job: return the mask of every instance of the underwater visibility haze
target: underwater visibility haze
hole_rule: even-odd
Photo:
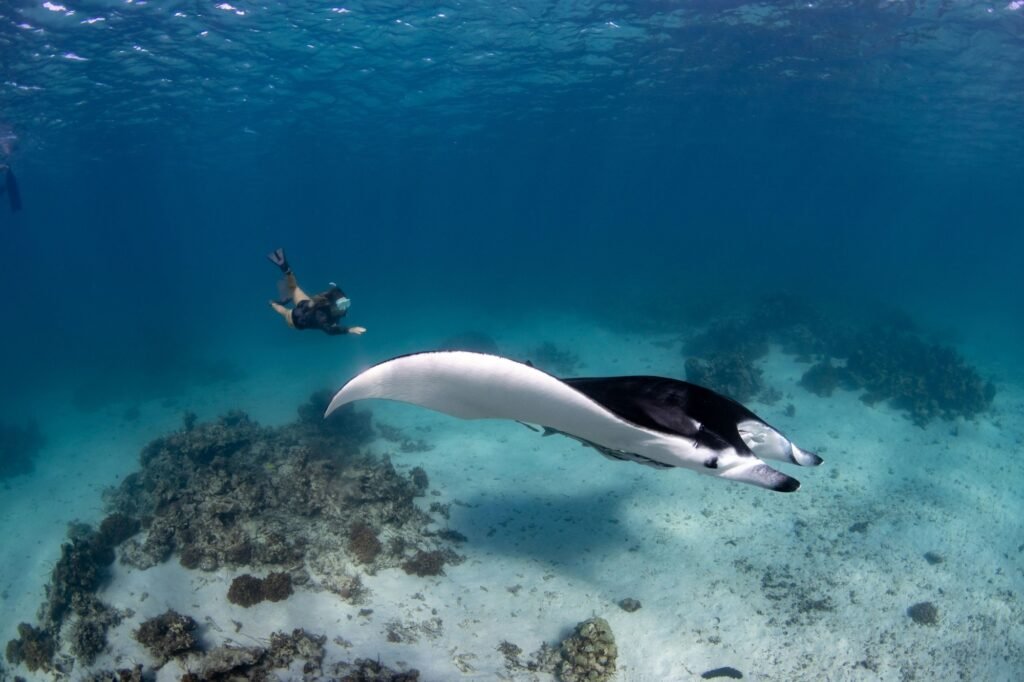
[[[1024,256],[1024,4],[1021,0],[400,2],[156,0],[7,0],[0,7],[0,240],[7,291],[0,359],[5,388],[0,404],[0,637],[7,645],[0,679],[181,679],[365,679],[374,661],[396,679],[698,679],[702,673],[756,679],[1020,679],[1024,666],[1020,448],[1024,438],[1024,296],[1020,296]],[[605,458],[572,438],[546,437],[512,422],[462,421],[403,405],[370,400],[321,418],[335,390],[377,362],[439,347],[504,355],[564,379],[633,376],[685,379],[738,402],[824,460],[791,496]],[[343,323],[368,331],[338,336],[288,326],[270,307],[282,275],[264,255],[283,246],[300,288],[313,295],[335,281],[352,301]]]

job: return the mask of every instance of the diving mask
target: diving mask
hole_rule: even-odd
[[[346,313],[350,306],[351,302],[349,298],[345,296],[342,296],[335,300],[335,305],[338,310],[342,313]]]

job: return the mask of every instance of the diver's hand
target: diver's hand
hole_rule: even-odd
[[[349,328],[348,332],[349,334],[362,335],[367,331],[365,327],[356,326]]]

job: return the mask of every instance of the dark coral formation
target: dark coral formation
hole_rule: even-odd
[[[104,545],[111,547],[116,547],[141,530],[141,524],[139,520],[120,513],[115,513],[104,518],[99,527],[99,541]]]
[[[687,379],[742,401],[758,396],[765,400],[768,390],[762,384],[760,371],[753,363],[765,354],[772,342],[804,362],[818,361],[803,374],[801,385],[817,395],[830,396],[836,389],[863,390],[862,400],[870,405],[884,400],[907,413],[913,422],[921,426],[934,419],[972,418],[990,408],[996,390],[952,348],[926,341],[905,315],[883,313],[867,324],[827,317],[796,297],[778,294],[764,298],[745,316],[735,316],[713,322],[708,330],[691,338],[685,347]]]
[[[107,631],[121,622],[123,614],[94,598],[90,598],[88,608],[79,607],[70,626],[65,628],[63,637],[69,644],[69,649],[75,657],[86,664],[91,665],[99,654],[103,652],[107,645]]]
[[[420,550],[401,565],[406,574],[421,576],[435,576],[444,574],[443,568],[446,563],[457,563],[459,559],[451,550],[440,550],[424,551]]]
[[[939,618],[938,608],[931,602],[921,602],[915,604],[908,608],[907,614],[916,624],[933,626],[938,624]]]
[[[430,451],[434,448],[430,443],[420,438],[412,438],[408,436],[400,429],[392,425],[377,423],[377,429],[380,437],[388,442],[397,443],[399,451],[403,453],[417,453]]]
[[[97,529],[75,524],[54,568],[37,626],[25,625],[6,649],[12,661],[45,670],[75,663],[70,656],[55,664],[53,656],[63,648],[82,663],[91,664],[106,647],[106,633],[126,615],[101,604],[95,594],[116,554],[123,563],[144,569],[176,556],[184,566],[201,570],[249,567],[269,570],[265,579],[246,576],[229,590],[232,602],[248,604],[286,599],[297,585],[331,591],[356,604],[368,595],[355,565],[368,574],[385,568],[411,567],[420,575],[438,575],[444,565],[462,561],[449,545],[465,538],[456,531],[445,533],[430,529],[435,519],[414,503],[429,487],[428,474],[418,467],[406,476],[395,470],[388,458],[365,455],[358,447],[374,434],[369,413],[349,413],[342,421],[325,427],[311,417],[321,412],[325,394],[314,395],[297,421],[277,428],[263,428],[238,411],[206,424],[186,417],[181,430],[147,444],[140,456],[142,468],[103,495],[109,514]],[[195,622],[171,612],[143,623],[135,635],[161,661],[181,655],[197,658]],[[208,679],[238,679],[237,671],[280,668],[269,648],[253,652],[230,651],[207,665]],[[136,679],[137,669],[95,673],[105,679]]]
[[[862,399],[867,405],[888,399],[894,407],[907,411],[914,424],[923,425],[935,418],[951,420],[958,416],[972,418],[988,409],[995,395],[995,385],[984,380],[954,349],[927,342],[910,333],[889,327],[876,327],[857,336],[847,355],[847,370],[857,385],[865,390]]]
[[[830,358],[826,358],[810,367],[801,377],[800,385],[807,390],[821,397],[830,397],[837,388],[855,389],[857,384],[847,369],[833,364]]]
[[[305,432],[306,438],[316,437],[328,441],[319,445],[349,450],[353,450],[368,444],[374,437],[371,411],[357,409],[351,405],[344,406],[325,418],[324,414],[333,396],[333,392],[329,390],[321,390],[312,394],[307,402],[298,408],[298,424]]]
[[[38,629],[27,623],[21,623],[18,627],[18,639],[9,641],[6,648],[6,660],[15,665],[24,664],[29,671],[34,672],[38,670],[49,671],[56,649],[56,643],[51,633],[44,629]]]
[[[641,608],[641,603],[637,600],[633,598],[624,598],[617,603],[624,611],[631,612],[635,612]]]
[[[22,662],[31,670],[38,668],[48,669],[63,636],[72,654],[86,663],[91,663],[106,646],[107,630],[121,621],[122,614],[99,601],[95,594],[115,556],[114,548],[137,527],[131,520],[114,515],[104,520],[99,532],[84,524],[72,524],[68,534],[70,542],[62,545],[60,557],[52,570],[50,580],[46,586],[46,599],[40,607],[38,615],[40,623],[38,628],[25,624],[19,628],[20,639],[9,642],[7,649],[8,660]]]
[[[32,421],[24,425],[19,425],[0,423],[0,480],[7,478],[29,473],[33,470],[35,457],[45,444],[45,440],[36,422]]]
[[[571,351],[561,349],[552,342],[546,341],[530,351],[529,359],[538,367],[559,376],[568,376],[573,374],[581,364],[579,356]]]
[[[338,682],[419,682],[419,670],[413,669],[403,672],[393,670],[382,664],[379,660],[357,659],[351,664],[340,664],[335,667],[334,674],[339,675]]]
[[[323,396],[312,398],[305,417],[282,427],[265,429],[238,412],[156,440],[142,451],[143,470],[126,478],[120,488],[108,494],[108,503],[115,512],[142,520],[145,534],[128,540],[121,553],[122,561],[143,569],[176,555],[185,567],[209,571],[222,567],[293,568],[306,562],[328,577],[326,588],[351,594],[352,575],[342,575],[338,569],[346,559],[358,559],[367,571],[399,566],[421,549],[435,550],[445,539],[425,536],[422,531],[431,518],[415,506],[413,499],[425,491],[427,476],[420,470],[407,477],[398,474],[389,462],[362,455],[356,446],[370,433],[368,412],[348,422],[353,431],[325,430],[311,420],[313,413],[322,414]],[[397,553],[391,544],[376,552],[345,553],[349,543],[338,544],[338,530],[349,527],[354,517],[377,533],[386,526],[390,536],[406,539]]]
[[[193,618],[178,613],[172,609],[158,616],[144,621],[134,633],[135,639],[144,646],[156,659],[162,663],[177,655],[198,649],[198,641],[195,634],[197,623]]]
[[[766,355],[769,349],[767,330],[758,326],[754,318],[724,318],[712,322],[707,330],[690,338],[684,346],[684,354],[691,356],[710,358],[716,356],[734,357],[740,360],[750,363]]]
[[[381,552],[383,547],[374,528],[363,521],[358,521],[350,525],[348,549],[360,564],[371,564]]]
[[[765,388],[762,370],[742,355],[718,353],[705,358],[692,357],[687,359],[685,364],[687,380],[713,390],[737,401],[744,402],[754,397]]]
[[[577,624],[573,634],[564,640],[559,647],[560,661],[556,667],[556,675],[561,682],[605,682],[613,678],[616,670],[617,648],[613,634],[607,621],[599,616]]]
[[[249,574],[244,574],[235,578],[232,582],[227,594],[227,599],[232,603],[245,607],[249,607],[264,601],[278,602],[288,598],[293,593],[292,580],[288,573],[280,572],[269,573],[266,578],[261,579]]]

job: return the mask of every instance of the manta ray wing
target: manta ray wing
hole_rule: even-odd
[[[700,442],[705,430],[680,410],[673,421],[669,404],[665,412],[642,423],[644,410],[657,404],[655,394],[633,401],[623,398],[616,401],[602,393],[604,400],[636,416],[639,422],[615,411],[576,387],[542,371],[504,357],[465,351],[434,351],[402,356],[378,364],[353,377],[336,393],[326,411],[327,416],[343,405],[356,400],[375,398],[406,402],[464,419],[500,418],[539,425],[571,436],[615,458],[628,459],[656,466],[689,468],[713,476],[744,482],[786,493],[797,489],[800,482],[767,466],[744,446],[735,447],[725,438],[720,443]],[[618,384],[618,391],[638,390],[637,382]],[[604,393],[614,394],[614,381],[604,384]],[[587,388],[598,390],[599,382]]]
[[[622,418],[644,427],[694,439],[702,446],[717,450],[731,445],[740,453],[751,453],[736,428],[736,422],[731,420],[731,409],[718,412],[702,408],[700,419],[693,412],[693,403],[704,399],[699,386],[662,377],[646,376],[624,376],[619,377],[581,378],[563,379],[565,383],[583,393]]]

